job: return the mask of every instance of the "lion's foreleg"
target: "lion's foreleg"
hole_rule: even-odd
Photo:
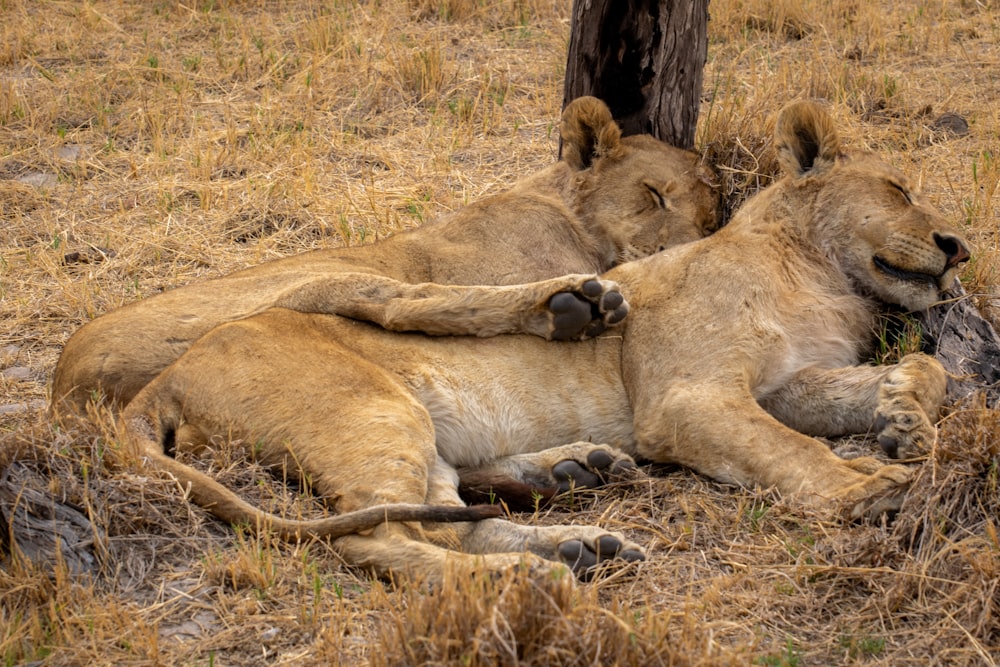
[[[845,368],[808,368],[799,372],[777,390],[759,399],[760,405],[782,423],[800,432],[815,436],[834,437],[849,434],[865,433],[872,428],[880,387],[890,372],[890,367],[858,366]]]
[[[354,273],[338,273],[314,278],[290,288],[276,300],[274,305],[302,312],[330,313],[372,322],[392,331],[417,331],[433,335],[473,335],[481,337],[521,333],[534,335],[553,340],[572,340],[595,336],[624,318],[629,309],[615,283],[601,280],[591,275],[571,275],[529,284],[497,287],[481,286],[450,286],[431,283],[409,284],[374,274]]]
[[[875,427],[880,445],[892,457],[905,458],[922,455],[928,452],[935,442],[937,437],[936,422],[947,391],[947,377],[943,366],[935,359],[925,354],[909,354],[896,364],[880,387],[877,407],[875,413]]]
[[[739,391],[729,384],[674,382],[661,400],[649,404],[636,411],[636,432],[639,454],[654,461],[682,464],[721,481],[775,488],[780,492],[814,505],[845,505],[850,516],[899,508],[911,472],[907,468],[895,465],[882,466],[874,470],[860,468],[838,457],[824,444],[783,424],[762,409],[747,390]]]
[[[834,437],[842,435],[874,432],[889,456],[910,457],[926,453],[936,438],[935,422],[946,391],[946,377],[942,366],[933,358],[923,354],[906,355],[898,364],[879,366],[860,366],[831,369],[805,369],[777,391],[761,399],[760,404],[783,423],[799,431],[813,435]]]

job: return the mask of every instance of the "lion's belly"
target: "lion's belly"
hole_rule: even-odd
[[[630,451],[634,448],[633,419],[616,360],[620,357],[619,343],[606,340],[583,343],[561,344],[526,338],[503,337],[489,340],[466,340],[471,349],[462,351],[452,338],[432,365],[425,365],[407,380],[433,420],[438,452],[448,463],[457,466],[475,465],[500,456],[540,450],[577,441],[605,443]],[[523,355],[525,345],[543,354]]]

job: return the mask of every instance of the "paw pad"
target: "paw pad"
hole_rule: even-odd
[[[645,554],[637,548],[626,546],[619,538],[612,535],[604,535],[596,540],[594,546],[589,546],[584,540],[576,539],[566,541],[559,545],[558,550],[560,559],[569,566],[580,579],[588,581],[601,572],[601,566],[616,559],[628,562],[637,562],[645,560]]]
[[[595,449],[587,454],[585,465],[573,459],[568,459],[558,462],[552,467],[551,472],[560,492],[565,492],[573,488],[595,488],[605,484],[611,479],[628,475],[637,470],[637,466],[630,458],[622,456],[616,457],[604,449]]]
[[[629,308],[627,303],[615,284],[594,279],[584,281],[576,290],[557,293],[549,299],[548,308],[551,315],[551,340],[573,340],[594,337],[605,331],[608,326],[621,322],[627,315]]]

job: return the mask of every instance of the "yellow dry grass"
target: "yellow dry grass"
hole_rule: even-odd
[[[605,582],[580,587],[518,574],[431,590],[380,583],[345,568],[325,543],[284,544],[234,531],[187,504],[171,482],[141,469],[119,451],[106,424],[54,429],[43,416],[47,384],[62,343],[84,321],[133,299],[312,247],[372,242],[498,190],[555,159],[570,0],[231,0],[87,1],[0,0],[0,469],[11,487],[39,490],[81,513],[78,528],[62,534],[65,553],[55,564],[7,560],[0,567],[0,659],[6,664],[369,664],[994,665],[1000,662],[1000,565],[997,412],[969,401],[944,418],[940,445],[920,470],[911,499],[892,523],[846,526],[823,521],[764,492],[724,487],[682,470],[658,469],[650,481],[606,491],[518,521],[603,523],[648,545],[650,561]],[[802,95],[827,100],[850,145],[875,149],[913,176],[945,214],[965,229],[978,250],[963,279],[983,310],[995,318],[999,222],[994,205],[1000,170],[995,153],[1000,124],[1000,9],[990,0],[926,0],[908,3],[849,0],[714,0],[698,146],[719,161],[731,207],[774,176],[769,121],[782,103]],[[222,480],[263,506],[295,516],[316,512],[315,502],[230,452],[211,463]],[[948,112],[966,119],[969,133],[957,136],[939,119]],[[77,548],[88,519],[99,531],[92,549]],[[93,577],[73,574],[73,567],[92,567]]]

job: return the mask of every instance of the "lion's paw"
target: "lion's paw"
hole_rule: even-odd
[[[499,499],[516,511],[532,511],[538,507],[540,501],[548,502],[559,494],[575,489],[595,488],[611,482],[634,480],[644,476],[631,457],[609,446],[584,442],[578,442],[538,451],[512,455],[480,466],[459,469],[461,497],[469,503],[494,503]]]
[[[849,515],[852,520],[865,516],[875,516],[900,509],[912,476],[912,469],[899,465],[884,465],[863,481],[847,489],[844,496],[849,503]]]
[[[920,406],[912,401],[898,399],[892,401],[887,405],[880,405],[876,414],[875,427],[879,444],[885,453],[892,458],[912,458],[924,455],[928,452],[936,441],[937,429]]]
[[[617,478],[629,477],[636,474],[638,469],[633,459],[629,456],[606,445],[577,444],[569,446],[562,453],[565,457],[552,466],[551,473],[560,492],[565,492],[573,488],[597,488]]]
[[[872,457],[863,456],[852,459],[843,460],[845,464],[852,469],[865,474],[871,474],[875,473],[883,467],[883,463]]]
[[[581,532],[588,533],[560,542],[557,550],[560,561],[568,565],[580,580],[588,581],[606,572],[608,568],[618,564],[624,564],[646,560],[645,551],[638,545],[625,539],[621,534],[603,532],[596,528],[580,528]]]
[[[550,318],[550,330],[548,338],[552,340],[578,340],[595,337],[610,327],[619,323],[627,316],[629,306],[614,282],[592,278],[585,280],[576,287],[555,294],[548,301],[548,310]]]
[[[935,443],[937,434],[933,419],[944,399],[947,381],[943,366],[934,358],[921,353],[913,353],[903,357],[892,370],[880,389],[878,403],[875,414],[875,427],[880,445],[889,456],[895,458],[909,458],[921,456],[927,453]]]

